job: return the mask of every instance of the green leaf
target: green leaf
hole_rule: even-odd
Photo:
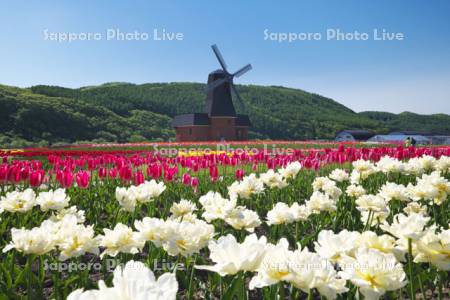
[[[227,300],[231,300],[232,298],[238,294],[239,287],[241,286],[242,277],[240,276],[234,276],[234,277],[229,287],[226,292],[223,296],[222,299]]]

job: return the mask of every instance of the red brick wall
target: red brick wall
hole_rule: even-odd
[[[209,120],[211,120],[211,124],[210,133],[211,140],[219,140],[223,139],[228,140],[236,140],[235,119],[236,118],[218,117],[213,117]]]
[[[210,136],[209,135],[210,133],[209,126],[193,126],[189,127],[179,127],[175,128],[176,132],[176,140],[179,141],[206,141],[210,140]]]
[[[211,118],[211,126],[193,126],[179,127],[175,128],[176,132],[176,141],[220,141],[222,138],[228,141],[237,140],[248,140],[248,127],[235,127],[235,118]]]

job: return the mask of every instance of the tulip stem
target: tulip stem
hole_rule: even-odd
[[[423,274],[418,274],[418,279],[419,287],[421,291],[423,299],[426,299],[426,295],[424,289],[421,276]]]
[[[415,291],[414,287],[413,272],[413,265],[412,246],[412,239],[410,238],[408,238],[408,267],[409,271],[410,289],[410,298],[412,299],[416,299]]]
[[[242,271],[240,277],[241,275],[241,288],[242,296],[241,294],[242,298],[240,299],[245,300],[247,297],[246,296],[245,279],[245,275],[244,271]]]
[[[32,298],[32,264],[34,259],[33,255],[29,255],[27,261],[27,266],[26,264],[28,278],[27,279],[27,299],[31,300]]]
[[[442,276],[441,272],[438,269],[438,280],[439,284],[438,289],[438,299],[441,300],[443,299],[442,287],[443,283]]]
[[[371,219],[373,214],[372,210],[369,210],[369,211],[366,223],[364,228],[363,231],[365,231],[369,229],[371,224]]]
[[[194,260],[191,267],[191,272],[189,282],[189,286],[188,295],[189,299],[192,299],[192,292],[193,294],[192,286],[194,271],[197,258],[196,254],[195,256],[194,254]]]
[[[285,299],[285,296],[284,285],[282,281],[280,281],[279,284],[279,299]]]
[[[434,203],[432,204],[433,214],[434,224],[436,224],[437,226],[438,222],[438,214],[436,209],[436,205]]]
[[[309,291],[307,300],[312,300],[313,298],[313,291],[311,288]]]

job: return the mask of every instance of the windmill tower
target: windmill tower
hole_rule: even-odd
[[[248,135],[248,129],[251,125],[250,121],[247,115],[237,115],[233,102],[232,94],[245,110],[245,106],[235,87],[233,80],[241,76],[252,69],[252,65],[248,64],[237,71],[233,73],[229,72],[225,62],[217,46],[213,44],[212,49],[219,62],[221,69],[211,72],[208,76],[206,91],[207,95],[204,113],[198,113],[176,116],[172,122],[172,126],[176,129],[177,137],[177,141],[199,141],[214,140],[218,141],[223,140],[246,140]]]
[[[248,64],[234,73],[230,73],[227,68],[225,61],[217,46],[213,44],[212,49],[222,68],[212,72],[208,75],[206,110],[211,122],[210,134],[212,139],[216,140],[220,140],[224,139],[228,140],[233,139],[242,138],[243,133],[235,126],[239,125],[243,116],[238,116],[234,107],[232,97],[232,93],[244,108],[243,102],[238,93],[234,84],[233,79],[241,76],[252,69],[252,65]]]

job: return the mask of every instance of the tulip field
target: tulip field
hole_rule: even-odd
[[[0,150],[0,299],[241,299],[450,299],[450,147],[404,147],[397,145],[347,143],[343,144],[312,142],[280,142],[268,147],[259,142],[238,143],[224,150],[209,150],[207,143],[193,150],[186,144],[160,143],[157,151],[150,145],[90,145],[55,148]]]

